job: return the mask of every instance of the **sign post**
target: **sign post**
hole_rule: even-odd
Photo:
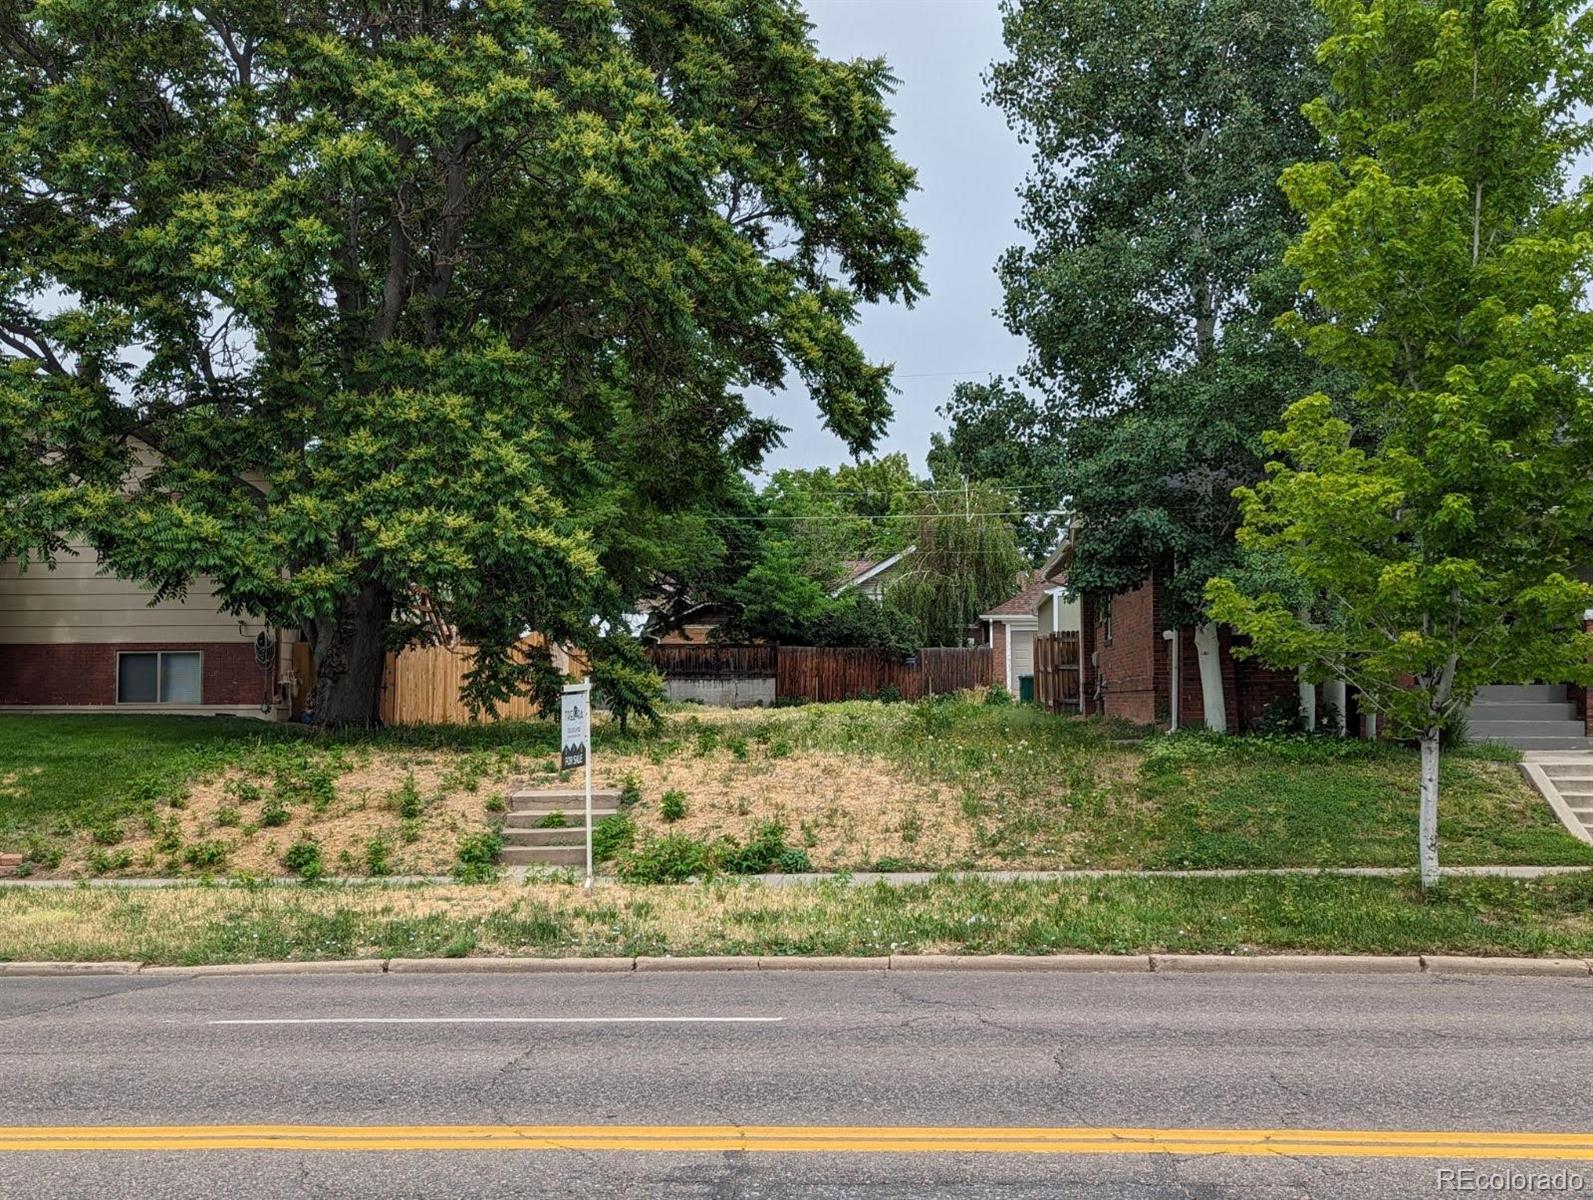
[[[585,826],[585,886],[589,891],[593,885],[593,836],[592,781],[589,745],[590,739],[590,680],[577,684],[564,685],[561,704],[561,770],[570,770],[577,766],[584,767]]]

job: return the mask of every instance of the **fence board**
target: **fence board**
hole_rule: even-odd
[[[1080,652],[1079,633],[1071,631],[1036,636],[1034,647],[1035,699],[1049,712],[1079,711],[1080,705]]]
[[[777,647],[770,645],[735,645],[710,643],[704,644],[650,646],[647,651],[648,658],[661,673],[671,678],[744,678],[776,675]]]
[[[777,658],[776,697],[822,703],[854,698],[863,693],[876,696],[882,689],[895,688],[905,699],[918,699],[928,694],[950,692],[989,684],[992,676],[992,655],[988,647],[923,649],[907,663],[887,652],[857,648],[781,646]]]

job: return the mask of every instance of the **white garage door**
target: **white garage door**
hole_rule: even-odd
[[[1012,662],[1012,675],[1015,686],[1019,677],[1033,674],[1034,666],[1034,640],[1037,633],[1033,630],[1024,630],[1012,629],[1010,633],[1012,644],[1011,654]]]

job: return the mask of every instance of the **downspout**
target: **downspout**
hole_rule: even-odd
[[[1169,732],[1178,731],[1180,718],[1180,631],[1175,627],[1163,631],[1163,637],[1169,645],[1170,687],[1170,721]]]

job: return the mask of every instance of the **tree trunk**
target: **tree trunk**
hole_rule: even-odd
[[[1206,622],[1195,627],[1194,638],[1202,693],[1204,722],[1207,729],[1219,733],[1227,733],[1227,725],[1217,627],[1214,623]]]
[[[392,596],[384,586],[368,582],[355,594],[341,600],[334,615],[313,622],[311,633],[317,679],[312,698],[313,720],[317,726],[372,728],[378,724],[380,699],[386,652],[386,635],[392,612]]]
[[[1297,684],[1300,709],[1304,726],[1307,732],[1314,732],[1317,728],[1316,686],[1302,677]]]
[[[1425,730],[1420,739],[1421,773],[1420,782],[1419,849],[1421,885],[1424,893],[1439,883],[1437,814],[1438,792],[1439,745],[1440,729],[1435,725]]]

